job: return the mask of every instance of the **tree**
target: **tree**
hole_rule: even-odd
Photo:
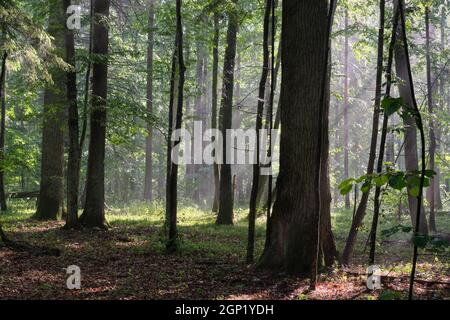
[[[406,102],[405,110],[406,116],[402,117],[408,121],[413,119],[420,133],[421,153],[421,164],[419,188],[416,200],[415,212],[410,212],[413,219],[414,236],[413,240],[414,246],[409,288],[408,299],[412,301],[413,295],[414,283],[418,253],[418,245],[416,240],[421,236],[427,234],[428,230],[426,227],[426,219],[422,220],[424,216],[422,208],[422,200],[425,177],[426,165],[425,136],[422,117],[416,100],[412,72],[406,28],[406,20],[403,0],[396,0],[393,5],[398,8],[400,16],[400,21],[398,31],[403,41],[403,47],[395,54],[402,54],[396,62],[404,62],[405,65],[397,66],[397,72],[402,71],[405,73],[399,75],[401,79],[407,79],[408,83],[406,86],[409,90],[409,98]],[[402,86],[399,89],[402,96]],[[410,203],[410,211],[411,209],[411,201]],[[408,162],[405,166],[408,167]]]
[[[232,125],[232,112],[233,102],[234,80],[234,72],[236,53],[236,41],[238,29],[237,0],[232,0],[232,8],[229,9],[228,14],[227,46],[225,51],[223,71],[223,84],[221,104],[219,119],[221,125],[220,129],[223,137],[223,150],[222,155],[223,159],[223,163],[220,167],[220,191],[219,210],[216,223],[220,225],[233,225],[233,193],[231,169],[231,165],[226,163],[227,155],[227,129],[231,129]]]
[[[269,24],[272,7],[272,0],[266,0],[266,4],[264,17],[263,48],[263,63],[261,76],[259,84],[259,88],[256,119],[256,157],[257,161],[253,166],[253,175],[252,188],[250,202],[249,223],[248,232],[247,255],[246,261],[249,264],[253,262],[255,227],[255,223],[257,211],[257,199],[259,187],[260,171],[260,166],[259,162],[260,158],[260,145],[261,143],[259,133],[262,128],[262,122],[263,114],[265,99],[266,84],[268,80],[269,68],[269,59],[270,55],[269,48]]]
[[[407,67],[409,61],[405,51],[405,40],[403,36],[403,26],[399,22],[397,32],[397,39],[401,40],[403,45],[395,45],[395,64],[397,77],[402,80],[398,82],[398,87],[401,98],[402,97],[406,107],[404,111],[403,121],[405,133],[405,169],[410,172],[418,170],[419,166],[418,155],[416,118],[408,110],[414,107],[413,86],[412,81],[409,76]],[[411,194],[409,186],[408,189],[408,202],[412,225],[415,226],[416,214],[419,204],[421,208],[420,211],[424,212],[422,202],[419,203],[417,197]],[[420,232],[424,234],[428,233],[428,226],[426,216],[422,215],[420,218]],[[397,6],[400,0],[395,0]]]
[[[217,122],[218,88],[218,79],[219,57],[219,45],[220,35],[219,14],[216,12],[214,12],[214,26],[213,49],[212,76],[212,105],[211,124],[211,128],[216,129],[217,127]],[[214,183],[214,192],[212,212],[218,212],[219,205],[220,191],[220,169],[218,164],[215,161],[213,165]],[[215,149],[213,155],[215,158]]]
[[[69,148],[67,171],[67,209],[66,228],[76,228],[79,226],[78,221],[78,196],[80,169],[80,164],[81,152],[79,142],[79,121],[77,99],[77,88],[75,62],[75,46],[74,35],[72,30],[67,29],[65,41],[66,49],[66,62],[72,67],[67,73],[67,88],[68,114]],[[64,13],[71,4],[71,0],[64,0]]]
[[[428,0],[425,6],[426,45],[426,67],[427,89],[427,98],[428,110],[430,118],[429,131],[429,138],[430,142],[429,149],[429,165],[428,163],[429,170],[435,170],[436,146],[436,137],[434,119],[433,121],[434,107],[433,94],[436,92],[435,87],[436,80],[432,75],[431,52],[430,45],[431,47],[430,26],[430,4]],[[428,199],[430,211],[429,216],[429,221],[430,231],[436,232],[435,210],[436,188],[435,178],[432,178],[429,190],[429,195]]]
[[[392,85],[392,66],[394,58],[394,49],[397,39],[397,32],[399,20],[399,13],[398,7],[394,7],[394,11],[392,27],[391,39],[389,47],[388,59],[386,71],[386,88],[385,97],[390,97]],[[381,207],[381,186],[377,186],[375,190],[374,201],[374,210],[371,229],[369,235],[370,252],[369,255],[369,264],[373,265],[375,261],[375,257],[377,230]],[[386,143],[389,117],[386,111],[384,113],[383,120],[380,143],[379,152],[377,163],[377,171],[378,175],[382,172],[384,163],[384,155],[386,147]]]
[[[86,202],[83,214],[80,218],[81,223],[85,226],[92,227],[106,228],[106,224],[104,208],[104,190],[105,192],[104,170],[106,131],[107,98],[108,50],[108,32],[107,19],[109,15],[110,0],[94,0],[93,14],[95,18],[93,30],[93,54],[96,58],[93,64],[92,108],[90,115],[90,133],[89,152],[87,168]]]
[[[384,37],[385,11],[385,0],[380,0],[380,16],[378,40],[377,71],[376,77],[375,98],[372,127],[369,158],[367,168],[367,175],[373,174],[376,155],[378,137],[379,119],[381,100],[382,77],[383,69]],[[358,229],[361,225],[365,215],[370,192],[363,192],[363,193],[354,217],[352,223],[343,253],[343,264],[349,264],[352,256],[354,244],[355,244],[358,231]]]
[[[0,161],[4,159],[5,139],[5,133],[6,111],[6,63],[8,55],[7,52],[4,52],[1,59],[0,87],[0,94],[1,112],[0,135]],[[0,207],[1,211],[6,211],[7,207],[5,191],[4,170],[3,165],[0,165]]]
[[[349,37],[346,32],[344,39],[344,109],[344,159],[344,179],[349,179],[349,117],[348,113],[349,109]],[[348,16],[348,8],[345,11],[345,18],[344,24],[345,30],[348,30],[349,17]],[[350,210],[350,195],[346,193],[345,198],[345,208]]]
[[[148,113],[152,115],[153,109],[153,67],[154,37],[155,15],[155,0],[148,0],[148,19],[147,26],[148,30],[147,37],[147,81],[146,104]],[[147,128],[146,147],[145,151],[146,155],[145,162],[145,170],[144,193],[144,200],[151,201],[153,197],[152,190],[152,184],[153,176],[152,172],[153,168],[153,160],[152,156],[153,148],[153,137],[152,133],[153,129],[152,125],[148,124]]]
[[[181,128],[182,124],[183,110],[183,97],[185,78],[185,73],[186,69],[184,64],[183,49],[183,31],[181,11],[182,4],[182,0],[176,0],[176,28],[175,47],[172,62],[171,85],[169,111],[169,126],[167,148],[167,175],[166,198],[166,224],[167,234],[166,251],[173,252],[177,250],[177,194],[178,166],[172,157],[172,152],[175,147],[180,144],[180,140],[172,142],[172,132]],[[178,87],[176,90],[176,83]]]
[[[328,72],[329,22],[332,12],[327,5],[328,1],[309,0],[305,1],[283,0],[282,50],[281,110],[280,114],[282,131],[280,141],[280,170],[277,183],[277,195],[270,220],[270,236],[259,262],[259,268],[275,270],[284,270],[291,273],[309,274],[317,262],[318,242],[321,206],[320,185],[323,146],[322,133],[325,113],[326,105],[325,96]]]
[[[66,85],[65,72],[57,66],[52,69],[52,83],[47,84],[45,89],[44,96],[43,126],[42,133],[42,149],[41,172],[40,190],[38,206],[35,217],[42,220],[57,220],[61,218],[64,210],[64,129],[66,94]],[[62,58],[64,57],[63,51],[65,39],[65,13],[62,1],[52,0],[48,0],[49,18],[48,32],[54,39],[55,52]]]

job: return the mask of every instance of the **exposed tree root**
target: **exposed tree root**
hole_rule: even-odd
[[[35,255],[60,256],[60,250],[56,248],[52,248],[39,246],[34,246],[22,241],[15,241],[8,238],[4,232],[1,223],[0,226],[0,239],[1,243],[5,245],[8,248],[14,251],[29,252]]]

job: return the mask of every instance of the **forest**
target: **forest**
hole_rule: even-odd
[[[450,300],[450,1],[443,0],[0,0],[0,300]]]

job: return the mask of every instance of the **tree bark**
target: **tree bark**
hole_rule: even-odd
[[[427,89],[427,97],[428,111],[430,119],[429,126],[429,137],[430,141],[429,150],[429,162],[428,166],[430,170],[435,170],[436,144],[436,140],[435,127],[433,117],[434,112],[433,95],[435,92],[435,85],[436,79],[432,75],[431,52],[430,46],[432,40],[430,34],[430,11],[429,2],[427,1],[425,8],[426,45],[426,67]],[[435,209],[435,204],[436,184],[435,177],[432,177],[430,183],[428,200],[430,213],[429,214],[429,226],[431,232],[436,232]]]
[[[349,120],[348,116],[349,102],[349,37],[347,33],[345,33],[344,44],[344,180],[349,179]],[[349,193],[345,195],[345,208],[349,210],[351,206],[350,201],[350,195]],[[346,9],[345,14],[345,18],[344,27],[346,31],[348,28],[348,9]]]
[[[182,0],[176,0],[176,32],[175,49],[172,61],[171,94],[171,99],[169,107],[169,122],[168,145],[168,163],[167,180],[166,203],[166,216],[167,236],[166,251],[173,252],[177,250],[177,188],[178,166],[172,158],[172,149],[181,142],[180,141],[172,142],[171,137],[173,130],[180,129],[182,125],[183,109],[183,95],[186,69],[184,64],[183,51],[183,32],[181,12]],[[176,97],[177,101],[176,110],[174,110],[175,102],[175,79],[177,69],[179,74],[177,81],[178,87]]]
[[[211,128],[217,129],[217,120],[218,112],[217,114],[218,98],[218,79],[219,57],[219,41],[220,37],[219,14],[214,12],[214,27],[213,50],[212,75],[212,109]],[[212,212],[217,213],[219,208],[220,188],[220,170],[219,165],[215,162],[213,166],[214,180],[214,194]],[[215,152],[213,156],[215,157]]]
[[[108,54],[108,27],[105,20],[109,17],[110,0],[96,0],[94,3],[93,13],[95,18],[93,32],[93,55],[102,55],[102,59],[96,60],[93,65],[92,107],[90,115],[90,133],[89,150],[87,170],[86,202],[83,214],[80,218],[81,223],[87,227],[107,228],[107,224],[105,218],[104,204],[105,200],[104,196],[105,188],[104,169],[105,154],[106,132],[107,98],[107,83],[108,65],[107,58],[103,58]]]
[[[255,228],[257,209],[257,199],[259,187],[260,173],[260,145],[261,143],[259,133],[262,128],[262,122],[264,106],[266,100],[265,98],[266,84],[268,80],[269,68],[269,26],[272,4],[272,0],[266,0],[266,4],[264,17],[263,28],[263,63],[261,76],[259,84],[259,88],[257,108],[256,121],[256,162],[253,166],[253,177],[250,201],[249,222],[248,231],[247,254],[246,260],[247,264],[253,263],[255,232]]]
[[[281,111],[280,115],[282,129],[280,141],[280,170],[277,183],[277,195],[271,218],[270,240],[267,244],[259,262],[260,268],[299,274],[309,274],[317,260],[318,217],[320,213],[320,202],[317,198],[318,189],[311,186],[320,186],[320,180],[316,181],[315,172],[319,171],[323,161],[316,161],[321,153],[321,132],[322,112],[318,112],[324,105],[323,95],[326,84],[322,75],[327,74],[328,68],[325,58],[328,51],[328,10],[327,1],[307,0],[303,1],[283,0],[282,51]]]
[[[154,40],[155,12],[155,0],[148,0],[148,21],[147,26],[148,30],[147,39],[147,79],[146,106],[148,115],[152,115],[153,111],[153,62]],[[149,202],[152,201],[153,196],[152,192],[153,168],[153,160],[152,156],[153,148],[153,126],[149,122],[147,125],[147,131],[145,155],[145,169],[144,192],[144,200]]]
[[[417,133],[416,119],[413,117],[405,117],[403,120],[405,131],[405,165],[406,171],[414,171],[418,170],[419,166],[418,158]],[[402,80],[398,85],[400,95],[408,106],[413,106],[412,85],[408,76],[407,59],[403,45],[395,45],[395,61],[397,77]],[[408,189],[408,200],[412,225],[414,226],[418,204],[417,198],[411,195]],[[426,216],[423,214],[420,219],[420,231],[423,235],[428,233],[428,226]],[[403,39],[402,34],[403,30],[401,25],[399,22],[397,32],[397,39]],[[422,209],[421,210],[423,213],[423,204],[421,201],[420,205]],[[394,0],[397,5],[399,0]]]
[[[80,169],[80,154],[81,152],[79,142],[79,128],[77,98],[77,90],[75,58],[75,47],[74,34],[72,30],[66,29],[66,36],[65,40],[66,50],[66,62],[74,69],[67,71],[67,85],[68,115],[69,149],[67,173],[67,205],[66,228],[78,228],[78,196]],[[71,2],[70,0],[64,0],[64,12],[70,6]]]
[[[0,86],[0,96],[1,110],[0,133],[0,160],[4,159],[5,140],[5,136],[6,108],[6,63],[8,55],[5,51],[2,57],[1,63]],[[7,211],[7,205],[5,192],[4,169],[2,164],[0,167],[0,207],[1,211]]]
[[[82,125],[80,137],[80,164],[81,162],[81,158],[87,131],[88,117],[89,90],[90,81],[92,66],[92,55],[93,27],[94,23],[93,2],[95,0],[90,0],[90,29],[88,51],[88,56],[89,54],[88,62],[86,67],[86,71],[84,85],[84,93],[83,112]],[[84,207],[84,201],[83,203],[83,209]]]
[[[42,150],[41,171],[40,194],[38,206],[35,218],[42,220],[59,220],[62,216],[64,209],[64,140],[66,92],[66,75],[64,71],[57,67],[53,67],[51,72],[53,83],[46,86],[44,96],[44,102],[42,142]],[[54,39],[54,44],[56,49],[56,53],[62,58],[64,58],[65,36],[65,14],[62,1],[53,0],[49,0],[49,21],[48,32]]]
[[[399,15],[400,13],[397,6],[394,6],[394,14],[392,26],[391,41],[389,47],[388,61],[386,73],[386,96],[391,96],[392,80],[392,66],[394,58],[394,49],[397,39],[397,32],[399,20]],[[369,257],[369,264],[373,265],[375,261],[375,256],[377,232],[381,203],[381,187],[377,186],[375,189],[374,204],[374,210],[371,229],[369,235],[370,250]],[[387,134],[389,117],[384,112],[379,152],[377,164],[377,174],[381,173],[383,168]]]
[[[233,0],[234,7],[228,11],[228,16],[229,20],[228,24],[227,39],[227,46],[225,52],[223,72],[223,87],[220,114],[219,118],[221,125],[221,131],[223,138],[223,163],[220,168],[220,191],[219,210],[216,223],[220,225],[233,225],[233,197],[232,182],[231,165],[226,163],[227,157],[227,129],[231,129],[232,125],[232,113],[233,101],[235,60],[236,56],[236,45],[238,26],[238,19],[237,12],[234,6],[237,5],[237,0]]]

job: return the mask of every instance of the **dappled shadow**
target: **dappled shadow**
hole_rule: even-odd
[[[36,244],[54,246],[62,250],[61,257],[34,256],[30,253],[17,253],[5,248],[0,248],[0,297],[11,299],[172,299],[296,299],[306,297],[314,299],[347,299],[356,296],[365,289],[364,281],[357,277],[353,278],[340,274],[328,274],[323,276],[317,291],[313,293],[308,293],[309,280],[290,276],[257,271],[247,267],[244,263],[246,242],[246,226],[241,224],[233,226],[217,226],[212,223],[203,223],[199,225],[180,225],[180,250],[177,254],[169,255],[164,253],[161,229],[157,224],[138,221],[113,221],[111,229],[107,231],[97,230],[62,230],[63,222],[42,222],[31,220],[17,222],[13,236]],[[65,270],[70,264],[81,267],[82,283],[82,290],[68,290],[66,286],[67,275]],[[262,229],[257,233],[256,249],[257,255],[261,252],[264,241],[264,233]]]

